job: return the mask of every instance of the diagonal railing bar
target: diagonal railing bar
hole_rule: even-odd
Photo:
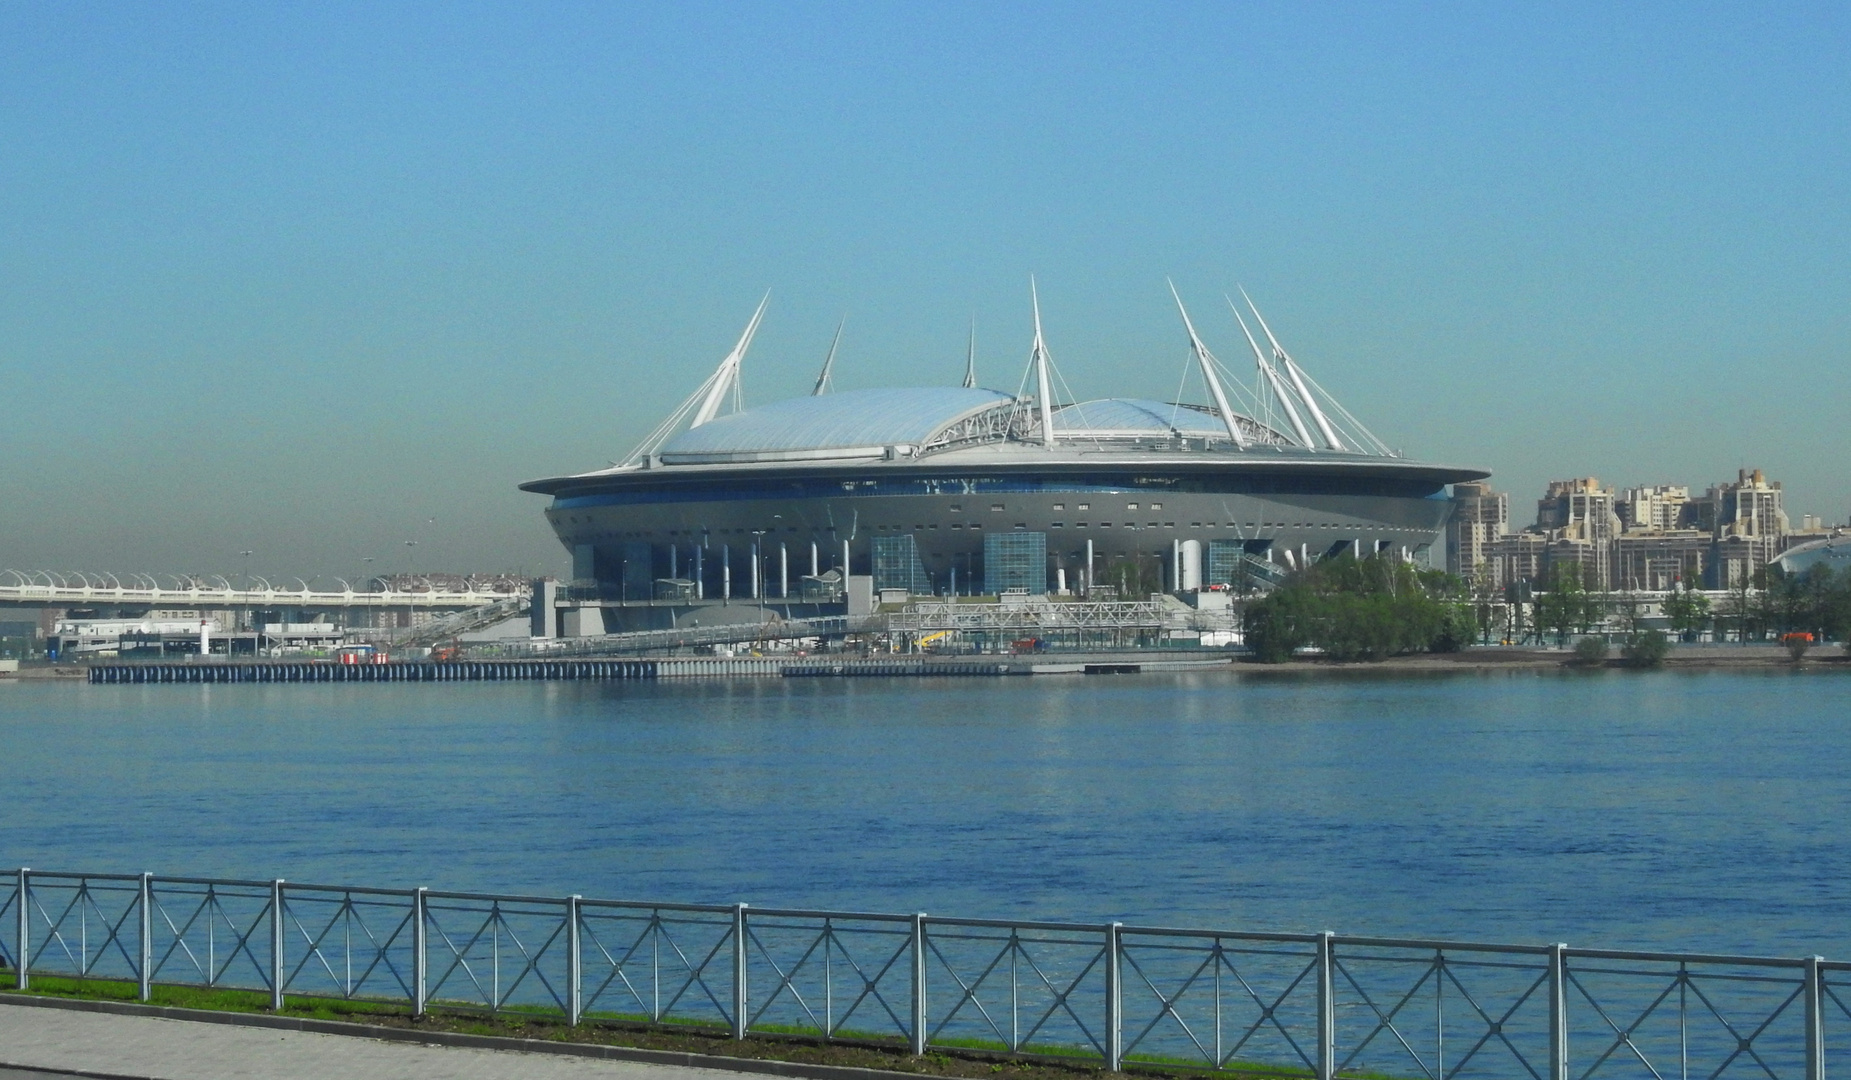
[[[1662,1075],[1631,1038],[1633,1032],[1655,1012],[1680,986],[1682,981],[1680,977],[1674,977],[1662,992],[1649,1003],[1630,1026],[1622,1028],[1611,1018],[1607,1009],[1598,1002],[1579,977],[1578,972],[1572,968],[1566,973],[1569,981],[1613,1032],[1616,1038],[1582,1074],[1582,1080],[1586,1080],[1615,1053],[1624,1048],[1632,1053],[1652,1076],[1654,1080],[1663,1080]]]
[[[1725,1017],[1704,991],[1698,979],[1682,971],[1679,975],[1689,989],[1736,1042],[1736,1047],[1710,1075],[1710,1080],[1714,1080],[1744,1053],[1748,1054],[1772,1080],[1779,1080],[1778,1075],[1754,1049],[1754,1041],[1770,1027],[1804,992],[1804,984],[1796,984],[1792,992],[1746,1037]]]
[[[1231,960],[1224,960],[1227,970],[1250,998],[1261,1010],[1261,1014],[1222,1056],[1216,1067],[1223,1067],[1239,1053],[1267,1023],[1271,1024],[1286,1041],[1306,1066],[1315,1070],[1318,1064],[1304,1049],[1296,1038],[1277,1016],[1277,1011],[1304,982],[1315,975],[1319,962],[1314,955],[1271,1003],[1263,1000],[1246,977]]]
[[[48,940],[54,942],[80,978],[90,977],[95,968],[108,954],[112,946],[128,966],[130,973],[138,973],[139,962],[130,955],[121,936],[122,925],[137,911],[138,894],[130,893],[122,913],[112,921],[99,902],[96,891],[87,879],[80,878],[74,885],[39,885],[40,889],[71,890],[71,897],[54,921],[42,904],[35,904],[48,925]],[[90,940],[90,917],[93,913],[104,936],[92,950]],[[74,913],[77,919],[75,955],[67,937],[66,924]]]
[[[566,931],[564,918],[556,918],[550,934],[534,950],[521,940],[518,930],[508,919],[506,910],[500,900],[491,900],[489,909],[467,944],[460,951],[448,931],[442,929],[435,916],[438,905],[427,903],[427,922],[438,930],[440,938],[452,952],[453,962],[432,985],[432,994],[440,990],[460,965],[491,1012],[498,1012],[511,1000],[514,993],[531,976],[562,1011],[569,1008],[559,990],[539,967],[539,960]],[[485,990],[479,977],[468,961],[468,954],[486,936],[490,938],[492,971],[490,987]],[[501,941],[504,935],[521,960],[504,991],[501,968]],[[522,915],[545,918],[545,914],[534,912],[517,912]],[[449,911],[462,911],[466,909],[447,907]]]
[[[625,985],[656,1022],[672,1012],[691,987],[698,986],[726,1023],[733,1019],[729,1008],[706,981],[705,972],[716,956],[732,942],[732,923],[724,923],[724,931],[698,965],[693,964],[687,953],[669,932],[670,921],[662,918],[659,913],[652,913],[649,924],[620,961],[615,961],[601,943],[597,945],[599,952],[613,968],[613,972],[586,1001],[586,1009],[599,998],[615,977],[621,975]],[[651,984],[654,992],[652,1003],[643,1003],[622,969],[647,937],[657,950],[653,955]],[[660,947],[665,942],[687,975],[664,1005],[661,1001]],[[589,931],[592,916],[583,916],[583,921]],[[617,921],[614,916],[599,916],[606,921]]]
[[[1013,933],[975,981],[967,983],[938,945],[937,937],[928,937],[928,946],[960,989],[960,1000],[944,1016],[937,1027],[931,1031],[930,1039],[936,1039],[952,1022],[967,1003],[973,1006],[991,1030],[1012,1051],[1018,1049],[1014,1039],[1005,1034],[976,995],[978,989],[1001,964],[1005,958],[1013,955],[1016,939]],[[974,938],[945,934],[946,940],[995,940]]]
[[[910,950],[910,938],[903,938],[872,978],[850,948],[844,937],[881,933],[873,930],[844,930],[833,916],[825,916],[822,926],[786,974],[758,933],[792,930],[788,923],[760,924],[748,930],[751,941],[779,978],[777,985],[750,1019],[750,1023],[758,1023],[781,995],[787,992],[825,1037],[834,1037],[861,1006],[872,996],[892,1022],[898,1034],[904,1036],[910,1028],[879,989],[879,983]],[[819,948],[823,951],[824,1016],[819,1020],[796,986],[796,980],[814,961]],[[839,1015],[835,1012],[833,960],[838,956],[861,983],[859,991]]]
[[[894,1023],[897,1030],[903,1035],[910,1031],[909,1022],[901,1019],[894,1011],[892,1005],[879,990],[879,984],[911,950],[910,938],[903,938],[872,978],[868,977],[861,964],[841,941],[838,934],[837,943],[840,953],[856,976],[862,980],[861,991],[835,1021],[835,1032],[839,1030],[870,996],[876,1000]]]
[[[790,973],[786,973],[770,954],[759,937],[758,928],[748,925],[747,940],[757,947],[760,955],[778,977],[777,985],[766,997],[756,1013],[749,1013],[747,1021],[748,1028],[762,1017],[781,995],[787,992],[819,1031],[829,1034],[829,1025],[826,1020],[818,1020],[814,1012],[791,981],[818,948],[827,948],[830,920],[825,918],[823,929],[811,942],[793,966]]]
[[[7,916],[14,911],[19,899],[18,873],[13,873],[0,894],[0,926],[11,926]],[[4,936],[0,936],[0,965],[17,970],[18,961]],[[15,922],[18,917],[14,915]]]
[[[1541,1075],[1512,1040],[1505,1029],[1518,1012],[1548,981],[1548,972],[1543,970],[1504,1013],[1494,1019],[1479,1003],[1476,996],[1459,979],[1457,970],[1461,965],[1456,962],[1447,964],[1442,971],[1444,978],[1456,988],[1463,999],[1486,1026],[1486,1031],[1444,1074],[1446,1080],[1457,1077],[1467,1064],[1494,1038],[1499,1040],[1516,1060],[1534,1080],[1542,1080]],[[1485,965],[1505,967],[1509,965]]]
[[[1018,942],[1017,948],[1021,958],[1027,962],[1031,970],[1054,997],[1053,1003],[1018,1041],[1018,1046],[1027,1044],[1057,1012],[1064,1010],[1087,1039],[1104,1056],[1107,1050],[1090,1027],[1071,1006],[1069,999],[1074,990],[1080,987],[1088,974],[1106,960],[1106,950],[1102,946],[1089,958],[1086,964],[1064,989],[1056,988],[1023,943]]]
[[[1851,1008],[1838,994],[1836,985],[1828,979],[1822,981],[1822,997],[1837,1005],[1841,1013],[1846,1019],[1851,1020]],[[0,908],[2,914],[5,908]]]
[[[1206,1061],[1219,1065],[1217,1052],[1203,1045],[1195,1033],[1174,1006],[1196,983],[1205,972],[1212,970],[1219,972],[1222,959],[1220,946],[1218,941],[1208,955],[1194,968],[1174,995],[1165,996],[1137,961],[1128,947],[1121,949],[1122,962],[1130,967],[1158,1001],[1159,1008],[1156,1014],[1138,1034],[1123,1045],[1123,1053],[1129,1055],[1167,1017],[1172,1018],[1188,1040]]]
[[[222,975],[241,952],[250,960],[265,990],[271,988],[271,974],[268,964],[260,961],[250,946],[250,936],[269,921],[271,906],[267,894],[249,926],[241,930],[225,915],[215,887],[207,884],[204,893],[196,894],[158,889],[153,892],[155,910],[169,930],[171,940],[154,967],[156,975],[164,969],[176,950],[185,956],[205,986],[215,986]],[[188,936],[196,925],[209,932],[215,911],[225,920],[233,935],[232,950],[223,966],[216,963],[216,937],[208,933],[208,947],[203,961],[188,942]],[[183,923],[176,924],[163,899],[167,895],[198,896],[199,900]]]
[[[436,930],[439,939],[451,953],[451,965],[430,984],[430,992],[434,998],[459,966],[491,1009],[495,1008],[495,999],[498,995],[497,990],[485,990],[465,957],[489,930],[489,923],[486,919],[475,931],[468,942],[459,950],[448,931],[443,928],[438,919],[435,908],[427,902],[426,921],[429,928]]]
[[[1420,977],[1388,1012],[1384,1013],[1381,1008],[1340,959],[1333,958],[1333,966],[1360,998],[1376,1018],[1377,1024],[1339,1064],[1336,1071],[1341,1072],[1347,1070],[1377,1037],[1385,1031],[1389,1032],[1429,1080],[1434,1080],[1436,1072],[1413,1046],[1394,1023],[1394,1019],[1424,987],[1430,978],[1435,978],[1440,967],[1438,955],[1433,959],[1425,961]]]
[[[383,943],[366,921],[364,912],[350,893],[343,894],[320,932],[312,934],[301,913],[303,908],[328,902],[325,898],[303,895],[297,890],[285,901],[285,913],[306,945],[306,951],[284,980],[285,989],[295,985],[311,961],[317,961],[344,998],[351,998],[382,965],[405,997],[413,996],[414,991],[410,981],[393,960],[392,950],[411,926],[415,913],[409,902]],[[336,972],[322,945],[337,928],[343,931],[340,953],[342,971]],[[354,974],[355,943],[351,933],[357,926],[364,941],[366,957],[358,975]]]
[[[587,941],[611,970],[584,1000],[584,1006],[588,1011],[614,982],[620,982],[640,1008],[649,1014],[651,1021],[661,1020],[656,1010],[659,1002],[659,993],[653,994],[651,1002],[645,1002],[624,968],[635,956],[646,940],[653,941],[661,918],[653,911],[620,959],[613,956],[596,933],[591,917],[581,914],[582,940]],[[659,964],[652,968],[652,988],[659,991]]]

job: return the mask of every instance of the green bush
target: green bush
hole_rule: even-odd
[[[1602,664],[1606,661],[1609,651],[1609,645],[1605,638],[1591,636],[1578,639],[1573,648],[1573,662],[1581,665],[1592,666]]]
[[[1276,663],[1289,659],[1297,648],[1315,646],[1336,661],[1371,661],[1406,653],[1459,650],[1477,634],[1472,612],[1459,598],[1462,589],[1456,579],[1388,558],[1359,559],[1346,555],[1317,563],[1245,608],[1247,642],[1261,662]]]
[[[1670,650],[1670,640],[1664,632],[1654,629],[1633,632],[1622,647],[1622,654],[1631,666],[1645,668],[1655,668],[1663,665]]]

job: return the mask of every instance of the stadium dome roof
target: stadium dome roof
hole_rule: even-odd
[[[702,425],[682,431],[663,443],[658,453],[666,463],[690,463],[812,456],[829,457],[849,456],[854,450],[878,454],[889,445],[924,446],[938,433],[968,417],[1014,401],[1010,395],[987,389],[958,387],[931,387],[852,390],[784,400],[714,419]]]
[[[1105,398],[1061,406],[1055,413],[1057,431],[1063,434],[1083,436],[1084,432],[1128,436],[1154,434],[1168,436],[1172,431],[1183,434],[1226,437],[1226,428],[1217,415],[1198,408],[1146,399]]]

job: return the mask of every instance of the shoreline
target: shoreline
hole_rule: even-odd
[[[1506,671],[1556,671],[1588,673],[1605,670],[1635,671],[1625,659],[1613,656],[1595,665],[1577,662],[1571,650],[1507,646],[1476,646],[1457,653],[1435,653],[1395,656],[1376,661],[1332,662],[1312,655],[1276,664],[1261,664],[1242,655],[1206,650],[1131,650],[1115,653],[1049,653],[968,657],[908,657],[904,660],[930,659],[948,665],[997,663],[1038,668],[1037,675],[1078,674],[1083,663],[1118,663],[1150,672],[1169,669],[1222,670],[1240,674],[1456,673]],[[1819,648],[1795,662],[1783,647],[1775,643],[1678,645],[1656,670],[1675,671],[1745,670],[1831,672],[1851,672],[1851,656],[1836,644]],[[90,664],[59,664],[26,666],[0,677],[0,686],[8,682],[52,682],[89,685]],[[917,677],[926,673],[895,672],[887,677]],[[875,658],[884,662],[903,661],[903,657]]]

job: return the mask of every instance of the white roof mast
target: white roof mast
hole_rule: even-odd
[[[1239,311],[1228,297],[1228,303],[1244,333],[1254,354],[1257,367],[1272,388],[1274,395],[1284,408],[1300,443],[1308,449],[1315,450],[1308,430],[1291,400],[1291,396],[1281,382],[1276,371],[1266,358]]]
[[[844,316],[839,322],[824,364],[812,391],[812,396],[819,396],[828,392],[833,388],[830,381],[832,368],[836,354],[846,317]]]
[[[1042,427],[1042,444],[1051,447],[1054,443],[1053,411],[1051,405],[1051,393],[1047,353],[1043,338],[1036,285],[1031,275],[1031,300],[1033,308],[1034,330],[1031,358],[1035,368],[1038,386],[1038,409]]]
[[[967,353],[967,367],[962,386],[966,388],[974,388],[976,384],[975,363],[975,322],[973,314],[971,322],[968,348]]]
[[[1294,362],[1280,345],[1254,304],[1242,288],[1243,296],[1269,340],[1276,358],[1284,364],[1286,372],[1298,394],[1308,407],[1328,446],[1333,450],[1344,451],[1346,447],[1336,433],[1301,377]]]
[[[735,347],[720,364],[708,386],[706,395],[690,423],[690,428],[701,426],[715,417],[731,391],[736,398],[739,369],[759,325],[769,298],[767,292]]]
[[[1215,370],[1215,361],[1199,337],[1172,281],[1166,279],[1179,310],[1187,332],[1194,355],[1200,366],[1206,382],[1230,436],[1238,449],[1247,450],[1246,442],[1239,429],[1235,415],[1230,406]]]

